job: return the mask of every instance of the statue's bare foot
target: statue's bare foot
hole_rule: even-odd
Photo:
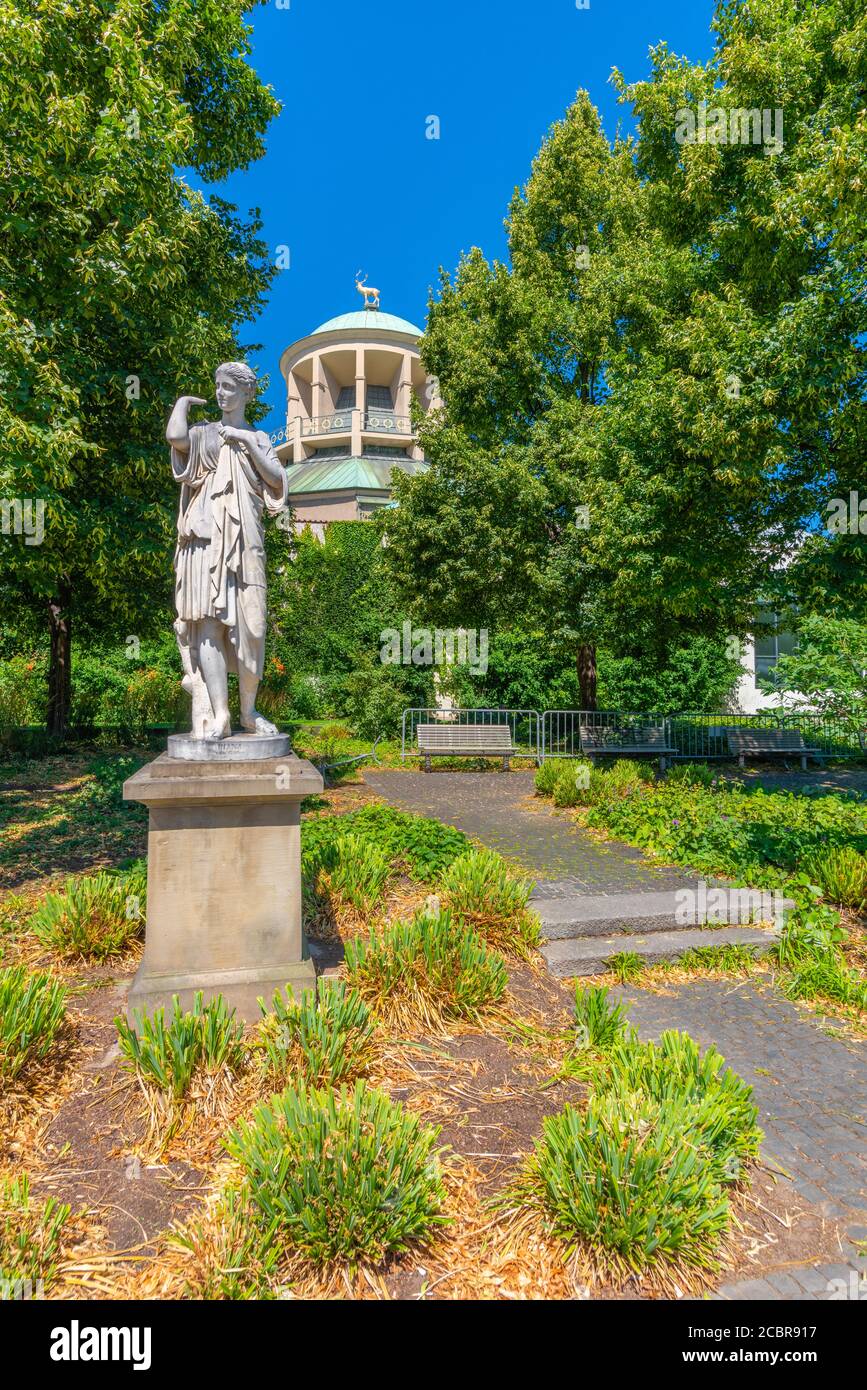
[[[278,735],[278,728],[254,709],[248,716],[242,716],[242,726],[247,732],[259,735],[272,737]]]
[[[204,737],[209,740],[216,740],[229,737],[231,733],[230,714],[227,712],[224,716],[213,721],[209,721],[209,726]]]

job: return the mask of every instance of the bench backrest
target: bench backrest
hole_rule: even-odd
[[[727,734],[729,749],[732,754],[770,752],[801,752],[804,748],[803,737],[799,729],[763,728],[729,728]]]
[[[665,728],[657,725],[611,726],[581,724],[580,729],[580,742],[582,747],[593,750],[597,749],[627,747],[654,748],[664,748],[666,744]]]
[[[482,751],[507,752],[512,750],[511,728],[506,724],[471,725],[445,724],[419,724],[416,730],[419,749],[426,751]]]

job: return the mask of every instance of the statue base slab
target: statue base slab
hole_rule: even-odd
[[[281,758],[291,753],[291,740],[287,734],[266,735],[244,732],[221,739],[197,738],[190,734],[170,735],[167,742],[167,754],[172,760],[185,761],[229,763],[247,761],[263,761],[275,758]]]
[[[257,1001],[260,996],[269,1004],[275,990],[287,986],[296,994],[315,985],[315,973],[302,928],[300,845],[300,809],[302,798],[322,791],[322,778],[311,764],[290,753],[286,756],[238,763],[185,761],[164,754],[135,773],[124,785],[124,799],[144,803],[149,808],[147,921],[144,956],[130,991],[127,1009],[131,1024],[137,1010],[171,1009],[174,995],[188,1008],[199,989],[207,1001],[221,993],[244,1021],[253,1022],[261,1016]]]

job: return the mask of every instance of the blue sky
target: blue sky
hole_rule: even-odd
[[[270,377],[268,429],[283,424],[283,393],[277,360],[285,346],[333,315],[362,307],[353,283],[359,267],[382,292],[382,308],[424,325],[429,286],[437,284],[440,264],[453,270],[462,252],[477,244],[489,258],[505,255],[503,220],[514,186],[524,183],[541,140],[581,87],[588,90],[609,135],[629,126],[629,109],[618,105],[608,76],[616,65],[630,81],[647,75],[649,47],[664,38],[673,50],[700,61],[712,53],[712,0],[590,0],[590,8],[579,10],[574,0],[364,0],[281,0],[270,0],[252,12],[254,65],[285,106],[267,133],[267,154],[247,171],[228,180],[219,190],[243,209],[259,206],[271,255],[288,246],[291,265],[275,277],[264,313],[246,330],[244,341],[264,344],[250,361]],[[426,139],[426,119],[439,116],[440,140]]]

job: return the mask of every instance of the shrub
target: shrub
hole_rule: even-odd
[[[568,1105],[561,1113],[545,1120],[543,1138],[504,1201],[526,1203],[545,1214],[557,1235],[571,1243],[582,1239],[603,1269],[618,1276],[668,1261],[712,1269],[715,1246],[728,1221],[727,1186],[741,1178],[744,1162],[757,1154],[761,1138],[750,1087],[724,1066],[722,1056],[712,1047],[703,1055],[688,1035],[665,1032],[657,1045],[640,1043],[634,1033],[620,1032],[593,1070],[593,1092],[585,1114]],[[605,1031],[604,998],[577,998],[579,1012],[597,1019]]]
[[[554,804],[559,807],[567,807],[590,804],[594,786],[601,775],[600,770],[581,760],[576,760],[569,763],[561,764],[553,785],[551,794]]]
[[[609,990],[605,986],[585,988],[576,984],[574,1014],[578,1046],[601,1051],[607,1050],[622,1037],[627,1026],[626,1010],[621,1003],[609,1003]]]
[[[609,1052],[609,1068],[597,1078],[597,1089],[624,1097],[632,1095],[647,1096],[664,1108],[680,1104],[692,1111],[692,1122],[697,1141],[709,1152],[718,1182],[731,1181],[741,1176],[744,1161],[757,1155],[762,1135],[757,1126],[758,1111],[752,1100],[752,1088],[727,1067],[724,1071],[724,1058],[712,1045],[702,1054],[697,1044],[689,1035],[675,1031],[662,1033],[658,1043],[640,1044],[634,1037],[622,1041]]]
[[[16,655],[0,663],[0,728],[11,728],[42,723],[47,697],[47,664],[43,655],[36,653],[31,656]]]
[[[867,907],[867,855],[847,845],[830,849],[812,859],[807,866],[807,871],[821,888],[823,895],[830,901],[852,909],[863,916]]]
[[[528,959],[539,938],[539,920],[527,908],[534,884],[531,878],[510,868],[500,855],[488,849],[469,851],[453,862],[441,877],[439,885],[447,907],[476,931],[489,946]]]
[[[424,1238],[446,1219],[440,1214],[445,1196],[434,1146],[439,1132],[406,1113],[402,1107],[360,1080],[349,1093],[344,1087],[339,1097],[330,1091],[294,1086],[254,1109],[252,1121],[239,1124],[227,1137],[226,1146],[246,1174],[253,1203],[261,1214],[300,1253],[320,1266],[336,1260],[377,1263],[390,1253],[406,1250],[411,1242]]]
[[[336,981],[332,983],[319,979],[316,992],[305,989],[298,1004],[277,990],[273,998],[273,1013],[267,1013],[259,1031],[267,1055],[269,1071],[281,1079],[292,1073],[301,1073],[310,1085],[332,1085],[353,1079],[364,1071],[372,1057],[373,1024],[367,1006],[357,992]],[[265,1014],[265,1003],[260,1000],[260,1006]]]
[[[556,784],[561,776],[566,776],[575,768],[575,760],[557,759],[545,759],[536,770],[534,781],[536,790],[540,796],[552,796]]]
[[[440,1027],[446,1019],[477,1018],[483,1009],[502,997],[508,980],[502,960],[487,949],[471,929],[458,922],[447,911],[436,917],[417,914],[411,922],[395,922],[384,926],[378,936],[346,942],[345,953],[348,978],[378,1016],[398,1027]]]
[[[8,1178],[0,1184],[0,1298],[31,1297],[45,1292],[56,1274],[56,1264],[63,1228],[70,1215],[70,1207],[50,1197],[40,1206],[33,1207],[30,1199],[29,1180],[25,1174],[13,1180]],[[41,1280],[42,1289],[32,1289]]]
[[[30,1064],[46,1057],[65,1020],[67,991],[63,985],[44,973],[30,973],[23,964],[0,970],[0,1077],[6,1082],[14,1082]]]
[[[146,869],[140,868],[123,876],[102,872],[92,876],[68,880],[64,891],[48,894],[31,918],[30,928],[44,945],[66,957],[91,961],[104,961],[123,955],[143,932],[147,886]]]
[[[647,1096],[593,1095],[584,1114],[567,1103],[562,1112],[543,1121],[543,1136],[520,1178],[506,1198],[544,1211],[555,1234],[573,1246],[577,1238],[583,1241],[604,1271],[617,1275],[644,1270],[661,1261],[680,1261],[688,1265],[712,1268],[714,1248],[728,1221],[728,1200],[694,1141],[691,1109],[680,1103],[663,1107]]]
[[[221,994],[204,1006],[202,992],[197,992],[191,1012],[183,1012],[178,996],[174,997],[172,1021],[166,1028],[163,1008],[156,1010],[152,1017],[142,1013],[135,1013],[135,1029],[121,1016],[115,1018],[120,1048],[129,1068],[137,1073],[142,1080],[169,1094],[176,1102],[186,1096],[198,1071],[212,1072],[239,1070],[244,1061],[243,1027]]]

